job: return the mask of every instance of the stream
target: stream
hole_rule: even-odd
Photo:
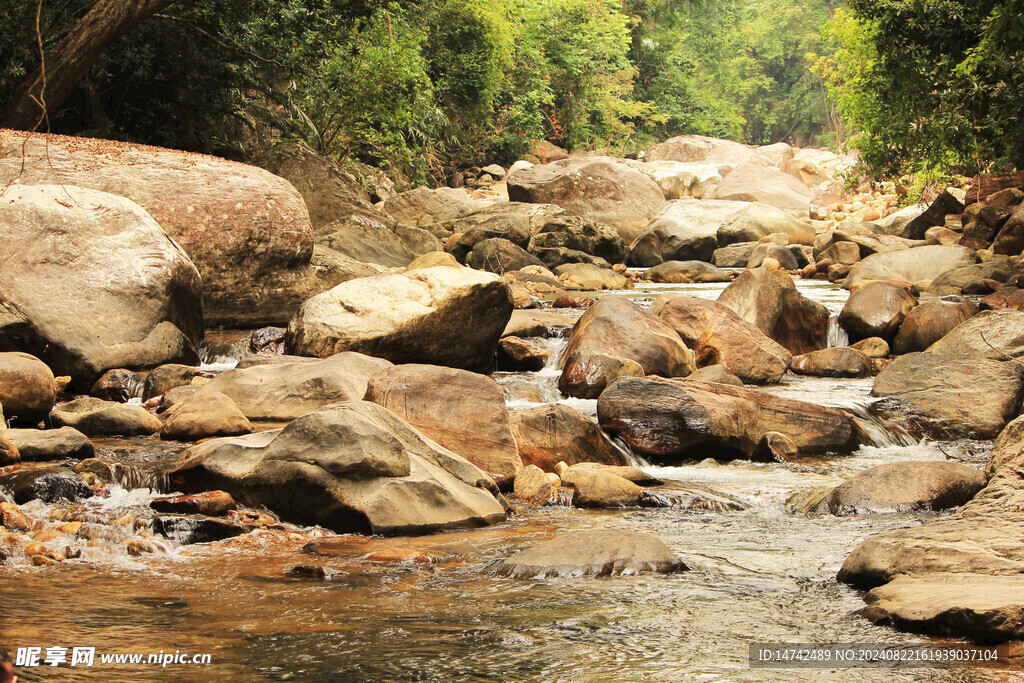
[[[748,644],[768,642],[879,643],[895,645],[963,642],[915,635],[871,624],[856,613],[865,606],[858,592],[834,580],[841,563],[866,536],[885,530],[916,525],[940,513],[837,517],[792,513],[788,501],[796,495],[834,486],[868,467],[904,460],[953,460],[983,469],[992,443],[965,441],[917,443],[889,425],[873,422],[865,410],[873,380],[834,380],[787,375],[784,383],[762,391],[848,409],[860,420],[866,443],[853,453],[784,463],[694,461],[671,468],[638,464],[667,483],[657,491],[680,501],[673,507],[610,511],[555,506],[526,510],[493,527],[410,538],[351,538],[334,557],[314,556],[302,547],[329,532],[268,521],[251,534],[213,543],[186,546],[155,536],[146,552],[129,556],[123,544],[154,514],[147,505],[163,482],[145,473],[174,460],[185,445],[151,438],[96,440],[97,458],[123,464],[111,496],[73,505],[28,504],[22,509],[50,532],[54,542],[82,545],[82,558],[42,568],[19,562],[0,570],[0,643],[10,652],[25,646],[95,647],[98,653],[209,653],[208,665],[105,664],[18,669],[20,680],[245,681],[408,680],[479,681],[1024,681],[1024,669],[1004,665],[911,669],[749,669]],[[660,537],[691,569],[681,574],[520,580],[493,575],[493,562],[566,530],[611,527],[645,531]],[[597,402],[559,396],[557,358],[565,338],[533,339],[554,354],[549,367],[534,373],[495,373],[512,410],[560,400],[593,418]],[[647,285],[606,294],[631,297],[642,304],[667,291],[715,299],[726,285]],[[797,281],[801,292],[838,314],[848,293],[824,281]],[[363,556],[387,548],[422,552],[431,562],[403,565],[368,563]],[[716,509],[685,504],[694,489],[734,502]],[[289,571],[298,565],[324,565],[326,578]],[[213,369],[231,368],[232,358],[209,357]],[[84,523],[75,534],[60,530],[76,520]],[[832,343],[846,343],[834,324]]]

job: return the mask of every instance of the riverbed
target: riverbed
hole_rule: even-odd
[[[953,460],[983,469],[992,443],[964,441],[920,444],[888,425],[866,424],[867,442],[853,453],[791,463],[693,461],[669,468],[636,463],[667,483],[657,491],[680,502],[672,507],[599,512],[559,506],[523,510],[496,527],[411,538],[350,538],[330,557],[302,550],[329,532],[273,522],[250,534],[220,542],[186,546],[156,539],[154,552],[130,557],[119,544],[137,519],[145,519],[148,502],[162,482],[144,475],[158,462],[173,461],[186,445],[147,439],[97,441],[98,458],[130,464],[132,475],[107,498],[95,498],[80,506],[26,505],[25,511],[55,529],[70,519],[87,520],[99,529],[82,558],[47,567],[6,566],[0,575],[0,643],[9,650],[29,646],[95,647],[98,653],[165,653],[210,654],[210,664],[102,664],[18,669],[21,680],[242,681],[410,680],[479,681],[1024,681],[1024,669],[1008,665],[935,669],[755,670],[748,665],[749,644],[769,642],[877,643],[896,645],[964,642],[908,634],[872,624],[856,614],[864,605],[858,592],[834,580],[843,559],[867,536],[884,530],[915,525],[942,512],[848,517],[812,516],[792,512],[791,497],[831,486],[871,466],[905,460]],[[563,531],[609,527],[645,531],[660,537],[691,569],[681,574],[529,580],[502,578],[491,571],[495,561]],[[858,411],[870,401],[871,380],[827,380],[787,375],[783,384],[764,391]],[[559,400],[555,361],[537,373],[496,373],[511,410]],[[652,285],[607,294],[631,297],[641,303],[668,290],[715,298],[725,285]],[[838,314],[848,293],[825,282],[799,281],[801,292]],[[429,562],[403,565],[372,563],[361,558],[379,549],[418,550]],[[690,505],[694,491],[732,502],[729,506]],[[569,399],[566,403],[593,417],[597,402]],[[565,339],[539,340],[557,357]],[[292,569],[310,565],[324,567],[322,575]],[[232,366],[232,358],[211,358],[219,369]]]

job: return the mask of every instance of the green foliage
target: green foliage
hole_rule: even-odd
[[[826,54],[818,30],[831,11],[828,0],[425,0],[415,2],[380,0],[180,0],[115,43],[51,120],[56,132],[80,132],[247,158],[279,136],[300,136],[335,158],[367,162],[419,183],[437,183],[458,167],[492,161],[509,162],[526,154],[535,139],[546,139],[571,149],[637,149],[655,138],[697,133],[763,143],[785,138],[808,143],[825,130],[827,119],[819,80],[808,71],[806,53]],[[36,0],[9,0],[0,18],[0,101],[5,101],[39,59],[29,31],[35,20]],[[91,0],[46,0],[41,25],[47,49],[53,49],[91,5]]]
[[[877,175],[971,173],[1003,165],[1024,166],[1024,133],[1020,108],[1024,99],[1024,62],[1020,51],[1024,45],[1024,22],[1020,0],[903,0],[850,0],[848,11],[838,14],[826,28],[825,36],[838,47],[834,60],[821,62],[820,70],[848,123],[860,130],[852,141],[867,169]]]
[[[654,102],[661,117],[650,122],[647,127],[658,137],[688,133],[725,137],[760,144],[789,140],[800,144],[815,143],[829,125],[827,103],[818,78],[811,72],[808,54],[824,51],[819,29],[833,9],[827,0],[726,0],[714,3],[695,0],[685,5],[664,0],[634,0],[629,10],[635,15],[632,54],[639,69],[638,94]]]

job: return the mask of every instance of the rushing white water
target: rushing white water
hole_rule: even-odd
[[[832,313],[829,318],[827,340],[827,347],[831,348],[836,347],[844,347],[849,345],[849,338],[847,332],[839,323],[838,314]]]

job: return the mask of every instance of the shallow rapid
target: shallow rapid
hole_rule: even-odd
[[[351,538],[334,557],[313,556],[301,548],[328,532],[282,524],[265,514],[253,533],[219,542],[184,546],[154,537],[154,547],[136,556],[125,554],[122,543],[151,514],[146,503],[167,483],[146,474],[175,459],[184,446],[148,438],[98,441],[99,458],[123,463],[121,484],[109,499],[94,498],[76,506],[30,504],[25,510],[58,533],[71,519],[97,527],[83,558],[52,566],[5,568],[0,588],[0,641],[11,646],[95,646],[97,651],[210,653],[211,665],[116,666],[103,670],[62,668],[57,679],[42,668],[21,671],[22,680],[183,680],[746,681],[948,681],[1021,680],[1024,670],[956,666],[944,669],[751,670],[747,665],[750,642],[954,643],[873,625],[856,614],[864,605],[858,592],[835,581],[836,572],[850,551],[869,534],[919,523],[940,513],[837,517],[793,513],[791,499],[837,484],[868,467],[903,460],[952,460],[983,468],[992,444],[966,441],[920,444],[890,425],[874,422],[863,408],[870,400],[871,380],[830,380],[787,375],[784,383],[763,391],[847,409],[862,421],[863,444],[856,452],[791,463],[693,461],[670,467],[644,466],[667,483],[658,491],[678,502],[673,507],[601,512],[558,506],[527,510],[494,527],[411,538]],[[656,534],[691,567],[682,574],[530,580],[503,579],[490,570],[495,561],[567,529],[630,528]],[[593,417],[597,402],[562,398],[557,389],[557,360],[565,339],[534,340],[553,354],[548,366],[536,373],[496,373],[511,410],[560,400]],[[674,290],[714,299],[725,285],[650,285],[618,294],[643,299]],[[826,283],[801,281],[799,290],[837,314],[847,293]],[[362,558],[378,549],[418,550],[431,560],[426,564],[376,564]],[[717,510],[686,504],[695,490],[735,503]],[[327,577],[296,576],[288,571],[299,565],[324,565]],[[231,356],[208,357],[217,369],[232,365]]]

